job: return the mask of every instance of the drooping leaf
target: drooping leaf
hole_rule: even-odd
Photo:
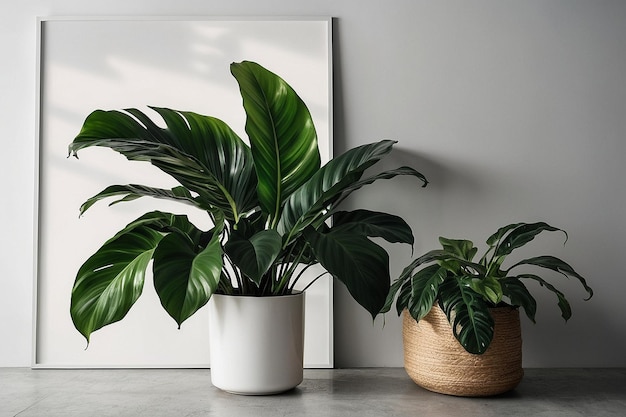
[[[214,206],[222,210],[229,219],[236,219],[242,214],[253,208],[256,203],[256,181],[250,149],[226,124],[218,119],[189,112],[181,112],[169,109],[152,107],[166,122],[168,128],[160,128],[138,109],[126,109],[125,112],[96,110],[87,117],[79,134],[69,146],[70,153],[77,155],[79,150],[93,146],[107,147],[120,153],[130,160],[148,161],[175,179],[189,190],[197,193],[204,206]]]
[[[380,312],[384,305],[390,286],[389,259],[386,251],[363,235],[339,230],[330,232],[326,234],[322,234],[309,227],[305,232],[305,237],[310,244],[316,257],[321,265],[334,277],[344,284],[354,299],[369,312],[373,318]]]
[[[488,238],[486,242],[489,247],[494,247],[509,231],[514,229],[525,224],[526,223],[514,223],[500,228],[493,234]]]
[[[315,221],[324,221],[325,210],[339,199],[358,189],[379,179],[387,179],[399,175],[407,175],[422,176],[417,171],[408,168],[389,171],[360,180],[365,170],[375,164],[392,150],[393,141],[384,140],[379,142],[361,146],[354,148],[335,158],[319,169],[313,177],[294,192],[286,201],[282,216],[278,225],[278,232],[284,235],[295,236]]]
[[[572,314],[571,307],[569,303],[562,292],[555,287],[544,279],[536,275],[532,274],[522,274],[517,276],[517,278],[522,279],[529,279],[537,281],[540,285],[545,287],[556,295],[558,302],[558,306],[561,311],[562,318],[566,321],[570,319]]]
[[[582,284],[588,295],[587,301],[593,296],[593,290],[588,285],[585,279],[579,274],[568,264],[559,258],[552,256],[540,256],[522,260],[515,264],[508,269],[507,272],[511,271],[514,268],[523,265],[532,265],[551,270],[559,273],[567,277],[574,277]]]
[[[156,198],[178,201],[205,210],[210,208],[204,206],[196,199],[194,199],[188,191],[182,187],[177,187],[170,190],[157,188],[134,184],[128,185],[115,185],[109,186],[99,193],[88,199],[80,208],[80,215],[84,214],[92,205],[101,200],[107,198],[122,196],[120,199],[113,201],[110,205],[116,204],[120,202],[132,201],[145,196]]]
[[[342,201],[353,192],[365,186],[382,179],[391,179],[400,176],[412,176],[418,178],[422,183],[422,187],[424,187],[429,183],[421,173],[410,167],[404,166],[395,169],[383,171],[377,174],[366,177],[344,187],[339,194]],[[333,201],[333,205],[337,205],[337,201]]]
[[[250,140],[258,181],[258,196],[263,211],[267,213],[273,225],[278,221],[283,203],[288,196],[311,177],[319,169],[320,159],[315,128],[309,111],[305,104],[296,93],[282,78],[253,62],[245,61],[231,64],[231,72],[239,84],[246,116],[246,131]]]
[[[179,326],[199,309],[206,304],[218,286],[223,265],[222,258],[222,251],[219,239],[219,233],[215,233],[207,246],[198,250],[197,244],[181,233],[172,233],[162,238],[154,252],[154,262],[153,267],[155,288],[163,307]]]
[[[500,280],[503,292],[503,296],[508,298],[512,306],[518,306],[523,308],[528,318],[535,324],[535,317],[537,305],[536,301],[523,283],[516,277],[508,277]]]
[[[170,213],[158,211],[153,211],[145,214],[130,223],[123,229],[116,234],[111,240],[127,233],[138,227],[147,227],[153,230],[164,234],[172,232],[178,232],[186,234],[195,242],[199,242],[206,239],[207,232],[204,232],[191,223],[186,215],[177,215]],[[209,233],[209,240],[213,233]],[[218,221],[219,224],[223,224],[223,218],[221,223]]]
[[[401,286],[400,290],[396,304],[396,311],[399,317],[403,310],[408,308],[409,303],[411,302],[412,290],[412,286],[410,281],[405,281],[404,283],[400,282]]]
[[[365,210],[356,210],[349,212],[344,211],[336,212],[333,216],[333,230],[353,231],[371,237],[380,237],[392,243],[405,243],[413,245],[414,239],[412,231],[409,225],[401,218],[397,216],[385,213]]]
[[[396,298],[398,291],[400,291],[402,286],[408,284],[408,282],[404,280],[400,279],[396,279],[391,285],[388,293],[386,299],[385,303],[379,312],[380,314],[384,314],[390,311],[393,302]],[[403,309],[402,307],[398,312],[399,316]]]
[[[255,282],[258,286],[263,276],[270,268],[280,253],[282,246],[282,237],[273,229],[257,232],[248,239],[238,233],[233,233],[224,248],[230,258],[244,274]]]
[[[436,265],[432,265],[417,272],[411,279],[411,296],[406,307],[413,318],[418,321],[427,315],[435,303],[439,290],[439,286],[443,283],[446,278],[447,273],[446,269]]]
[[[72,291],[70,311],[72,319],[76,328],[89,342],[91,333],[107,325],[118,321],[125,317],[132,306],[141,294],[144,284],[146,268],[153,255],[154,249],[162,238],[161,234],[147,226],[137,226],[121,234],[108,241],[82,265],[78,272]]]
[[[153,109],[159,113],[167,123],[169,129],[185,151],[199,160],[215,178],[218,189],[230,203],[235,213],[245,213],[257,205],[256,192],[257,180],[255,175],[252,154],[250,149],[227,124],[216,118],[202,115],[192,112],[178,112],[167,109],[154,107]]]
[[[495,250],[495,257],[503,257],[509,254],[514,250],[525,245],[534,239],[539,234],[544,231],[562,231],[567,238],[566,232],[542,222],[532,223],[533,224],[520,223],[501,239]],[[492,240],[491,236],[488,241]]]
[[[480,295],[473,291],[467,283],[471,277],[455,276],[439,285],[439,304],[449,320],[455,337],[468,353],[481,354],[485,352],[493,339],[494,329],[494,322],[487,305]]]

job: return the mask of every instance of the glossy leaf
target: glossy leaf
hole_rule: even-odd
[[[333,215],[333,230],[353,231],[371,237],[380,237],[391,243],[405,243],[413,245],[414,241],[414,237],[410,226],[401,218],[397,216],[385,213],[365,210],[356,210],[349,212],[342,211],[338,212]]]
[[[475,354],[481,354],[485,352],[493,339],[494,329],[494,322],[487,305],[480,295],[473,291],[466,282],[472,277],[460,277],[452,277],[452,278],[443,282],[439,287],[439,304],[450,322],[454,335],[467,352]]]
[[[543,222],[529,224],[525,223],[520,223],[507,234],[501,238],[495,250],[495,256],[500,257],[508,255],[514,250],[525,245],[534,239],[539,234],[544,231],[561,231],[563,230],[551,226]],[[491,237],[488,241],[492,239]]]
[[[398,292],[402,290],[402,288],[409,287],[410,291],[410,283],[407,281],[401,279],[397,279],[390,285],[390,289],[388,293],[386,298],[385,303],[379,312],[381,314],[389,312]],[[397,312],[400,314],[403,308]]]
[[[513,306],[518,306],[523,308],[528,318],[535,324],[535,317],[537,306],[536,301],[522,282],[516,277],[510,277],[499,280],[503,291],[503,296],[508,298],[510,302],[509,304]]]
[[[247,119],[245,128],[250,140],[258,181],[258,197],[263,210],[274,225],[279,220],[283,201],[305,182],[319,169],[320,159],[315,128],[309,111],[305,104],[296,93],[282,78],[253,62],[246,61],[231,64],[231,72],[239,84]]]
[[[162,305],[169,315],[180,325],[200,308],[206,304],[218,286],[223,266],[219,234],[215,233],[207,246],[198,252],[198,245],[182,233],[171,233],[163,238],[154,251],[154,285]]]
[[[585,279],[579,274],[568,264],[560,259],[553,256],[540,256],[523,260],[510,267],[507,272],[511,271],[513,268],[524,265],[532,265],[551,270],[559,273],[567,277],[574,277],[581,283],[588,294],[588,300],[593,296],[593,290],[588,285]]]
[[[395,142],[386,140],[380,142],[364,145],[354,148],[335,158],[319,169],[313,177],[294,192],[287,200],[278,227],[279,233],[295,236],[315,221],[323,220],[326,209],[337,200],[362,187],[379,179],[385,179],[392,178],[398,175],[412,175],[423,178],[420,173],[410,168],[389,171],[360,180],[365,170],[373,165],[390,152]]]
[[[194,199],[188,191],[182,187],[178,187],[170,190],[144,186],[142,185],[131,184],[127,185],[115,185],[109,186],[99,193],[87,200],[80,208],[80,215],[84,214],[93,204],[103,199],[120,196],[123,196],[108,205],[113,205],[122,202],[132,201],[145,196],[156,198],[172,200],[191,205],[203,210],[210,209],[201,204],[198,200]]]
[[[159,128],[143,113],[136,109],[128,109],[124,112],[95,110],[87,117],[79,134],[70,145],[69,149],[75,156],[80,149],[92,146],[108,147],[126,156],[129,160],[148,161],[176,179],[189,190],[197,193],[205,206],[216,206],[225,212],[229,219],[235,219],[252,208],[255,202],[256,182],[250,149],[228,126],[218,119],[189,112],[179,112],[175,110],[153,107],[167,122],[167,129]]]
[[[263,276],[270,268],[280,253],[282,246],[282,237],[274,230],[271,229],[258,232],[250,237],[249,239],[245,238],[238,233],[233,233],[225,246],[225,251],[238,268],[258,286]]]
[[[384,305],[386,297],[390,287],[389,261],[387,252],[379,246],[361,234],[341,231],[332,231],[326,234],[320,233],[309,227],[305,232],[305,237],[310,244],[319,263],[334,277],[340,280],[347,288],[353,298],[371,314],[373,318],[378,314]]]
[[[412,317],[418,321],[427,315],[435,303],[439,292],[439,286],[445,281],[447,274],[446,269],[436,265],[432,265],[417,272],[410,280],[411,286],[411,297],[407,304],[407,308]]]
[[[72,291],[70,311],[72,319],[77,330],[89,341],[92,332],[124,318],[141,293],[143,288],[147,266],[152,257],[155,247],[162,238],[161,234],[145,226],[138,226],[108,241],[82,265],[78,272]]]
[[[566,321],[570,319],[572,314],[571,306],[565,297],[563,293],[551,284],[541,277],[533,274],[522,274],[517,276],[518,279],[529,279],[537,281],[542,286],[546,288],[557,296],[557,304],[561,312],[562,318]]]

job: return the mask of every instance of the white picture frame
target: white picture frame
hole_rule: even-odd
[[[150,280],[146,279],[143,294],[124,320],[106,327],[93,334],[87,350],[84,338],[74,329],[69,313],[71,289],[79,266],[116,231],[146,211],[158,209],[184,213],[201,226],[203,219],[197,219],[183,207],[166,202],[144,199],[111,207],[101,202],[79,219],[78,207],[88,198],[111,184],[141,183],[161,187],[169,187],[171,179],[148,164],[132,163],[109,149],[85,149],[78,161],[67,158],[67,148],[92,110],[136,107],[145,111],[149,105],[192,111],[221,118],[245,139],[245,117],[237,84],[229,70],[229,63],[244,60],[255,61],[281,76],[295,89],[309,107],[317,129],[323,163],[332,158],[332,20],[328,17],[243,18],[219,17],[44,17],[38,18],[37,190],[33,368],[163,368],[210,367],[208,348],[208,308],[204,307],[178,329],[176,324],[162,309]],[[306,290],[305,368],[333,368],[333,341],[332,280],[325,275]]]

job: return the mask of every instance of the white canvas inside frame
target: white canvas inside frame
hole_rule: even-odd
[[[84,338],[74,329],[69,313],[70,293],[76,273],[82,263],[118,230],[145,212],[157,209],[187,215],[200,227],[209,227],[202,213],[178,204],[146,198],[109,207],[105,201],[95,205],[79,220],[78,209],[82,202],[111,184],[137,183],[166,188],[176,185],[171,178],[148,164],[129,161],[109,149],[87,149],[80,152],[80,159],[67,158],[67,148],[92,110],[135,107],[150,112],[146,106],[151,105],[191,111],[220,118],[228,124],[246,141],[245,116],[237,83],[230,73],[229,63],[245,60],[255,61],[284,78],[301,96],[311,111],[317,130],[323,162],[332,158],[332,121],[331,20],[327,18],[119,18],[79,18],[39,18],[39,142],[37,240],[34,367],[209,367],[208,336],[208,308],[204,307],[179,328],[161,307],[149,276],[144,287],[144,293],[125,319],[95,332],[87,350]],[[322,277],[306,291],[305,367],[332,367],[332,283],[328,277]]]

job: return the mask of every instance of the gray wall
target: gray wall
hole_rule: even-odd
[[[625,251],[626,165],[620,163],[626,149],[626,3],[618,1],[464,1],[370,0],[318,1],[189,0],[183,1],[113,0],[97,3],[75,0],[3,1],[0,17],[0,92],[0,132],[4,161],[0,168],[2,236],[0,243],[0,366],[29,366],[31,358],[33,223],[35,158],[35,18],[39,15],[329,15],[335,17],[335,153],[385,137],[400,141],[388,165],[410,164],[425,173],[432,182],[427,189],[418,189],[413,181],[403,179],[374,184],[348,204],[393,212],[406,218],[414,228],[416,255],[436,245],[437,236],[466,237],[481,242],[500,225],[517,221],[546,221],[569,231],[570,239],[564,247],[562,236],[550,235],[536,241],[537,255],[548,252],[570,261],[597,291],[592,301],[582,302],[584,294],[575,283],[556,278],[573,305],[573,319],[564,325],[551,293],[536,291],[539,308],[536,326],[524,321],[525,366],[626,366],[626,329],[621,320],[626,314],[626,285],[619,262]],[[400,322],[392,313],[373,322],[337,285],[335,311],[336,366],[402,366]],[[393,275],[411,260],[410,248],[390,246]]]

